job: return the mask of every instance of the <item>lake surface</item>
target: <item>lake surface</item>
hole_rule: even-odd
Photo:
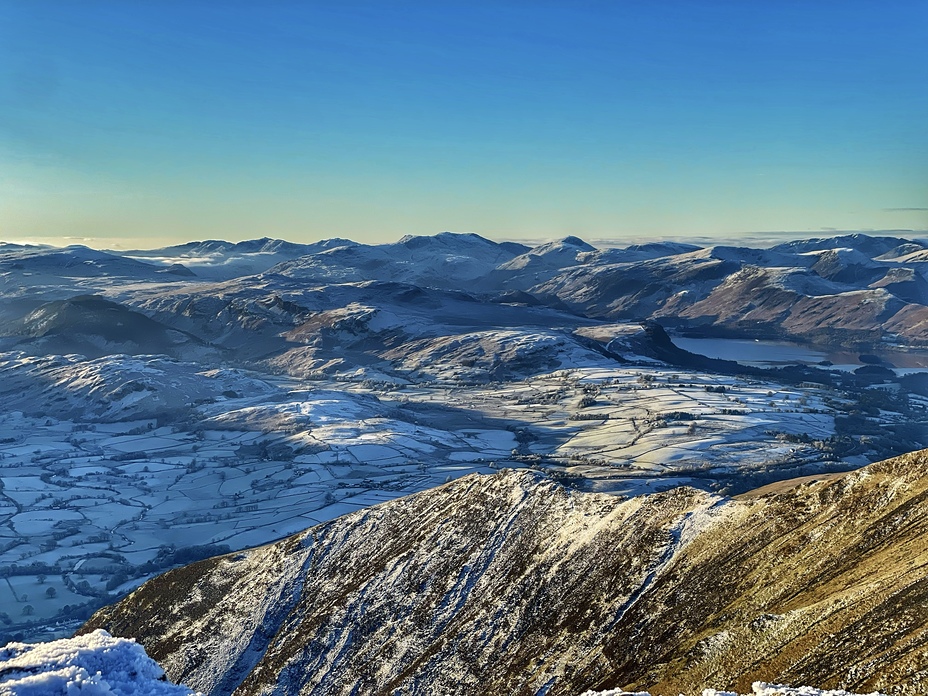
[[[833,369],[854,370],[864,364],[855,353],[835,351],[831,352],[816,350],[793,342],[744,339],[708,338],[694,338],[671,336],[674,344],[685,350],[709,357],[736,361],[743,364],[767,368],[791,364],[815,365],[823,361],[831,361]],[[886,351],[875,354],[885,361],[886,366],[895,366],[897,374],[922,371],[928,371],[928,351]]]

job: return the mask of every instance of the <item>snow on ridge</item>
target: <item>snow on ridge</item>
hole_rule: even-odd
[[[791,686],[772,684],[758,681],[753,683],[751,694],[743,696],[862,696],[858,694],[840,689],[824,690],[808,686],[791,687]],[[580,696],[650,696],[649,692],[627,692],[619,689],[600,691],[586,691]],[[702,690],[702,696],[742,696],[735,692],[718,690],[711,688]],[[873,692],[864,696],[884,696],[879,692]]]
[[[185,687],[166,682],[162,668],[147,655],[143,647],[131,639],[113,637],[105,631],[99,629],[86,635],[37,644],[11,643],[0,649],[0,696],[203,696]]]

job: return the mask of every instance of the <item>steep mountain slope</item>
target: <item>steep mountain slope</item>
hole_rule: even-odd
[[[750,693],[743,696],[858,696],[843,689],[834,689],[824,690],[806,686],[791,686],[775,684],[769,684],[758,680],[752,684]],[[627,692],[621,689],[611,689],[604,691],[587,691],[579,696],[650,696],[649,692]],[[702,696],[740,696],[736,692],[728,691],[721,691],[711,688],[702,691]],[[874,692],[866,696],[884,696],[878,692]]]
[[[532,292],[541,298],[553,296],[570,307],[593,316],[608,318],[639,319],[649,317],[674,299],[684,298],[689,303],[705,297],[728,276],[741,268],[741,263],[727,258],[716,258],[709,249],[694,252],[630,263],[581,266],[570,268],[533,288]]]
[[[510,473],[492,477],[469,477],[442,489],[355,514],[274,545],[180,570],[155,581],[91,623],[110,626],[118,635],[135,635],[174,679],[211,694],[270,692],[277,683],[288,693],[388,693],[397,687],[408,693],[534,693],[567,664],[579,665],[672,551],[690,513],[703,517],[716,501],[705,494],[687,490],[627,501],[602,495],[577,495],[532,474]]]
[[[784,492],[730,500],[683,488],[628,500],[568,490],[538,474],[506,472],[493,476],[470,476],[443,487],[347,516],[269,546],[198,563],[163,575],[93,617],[81,631],[103,627],[117,635],[136,637],[173,679],[210,694],[394,694],[575,694],[590,688],[645,687],[655,694],[698,693],[704,687],[748,689],[753,680],[911,694],[925,693],[928,607],[928,453],[919,451],[835,479],[802,484]]]

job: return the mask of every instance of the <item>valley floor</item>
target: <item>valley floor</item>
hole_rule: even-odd
[[[864,458],[836,458],[824,444],[834,435],[837,395],[824,385],[788,388],[774,383],[642,364],[563,369],[510,382],[470,384],[445,380],[402,380],[388,385],[347,377],[313,382],[243,373],[243,388],[200,405],[193,421],[162,423],[156,418],[89,422],[13,411],[0,414],[0,597],[0,631],[8,637],[37,637],[68,634],[94,608],[122,594],[163,569],[210,554],[263,544],[348,512],[429,488],[469,473],[506,468],[541,468],[581,489],[632,495],[684,485],[735,493],[781,478],[860,466]],[[248,397],[249,381],[261,381],[265,393]],[[887,411],[880,417],[890,424],[897,416]]]

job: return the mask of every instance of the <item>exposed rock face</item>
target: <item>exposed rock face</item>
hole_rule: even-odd
[[[201,562],[156,578],[115,606],[100,611],[82,630],[103,629],[138,639],[173,679],[210,694],[439,694],[576,694],[588,689],[647,689],[655,694],[699,693],[705,687],[749,690],[753,680],[865,691],[928,693],[928,573],[928,454],[915,452],[830,481],[805,484],[782,493],[730,501],[685,488],[628,500],[571,491],[543,477],[526,472],[467,477],[444,487],[362,511],[263,548]]]

